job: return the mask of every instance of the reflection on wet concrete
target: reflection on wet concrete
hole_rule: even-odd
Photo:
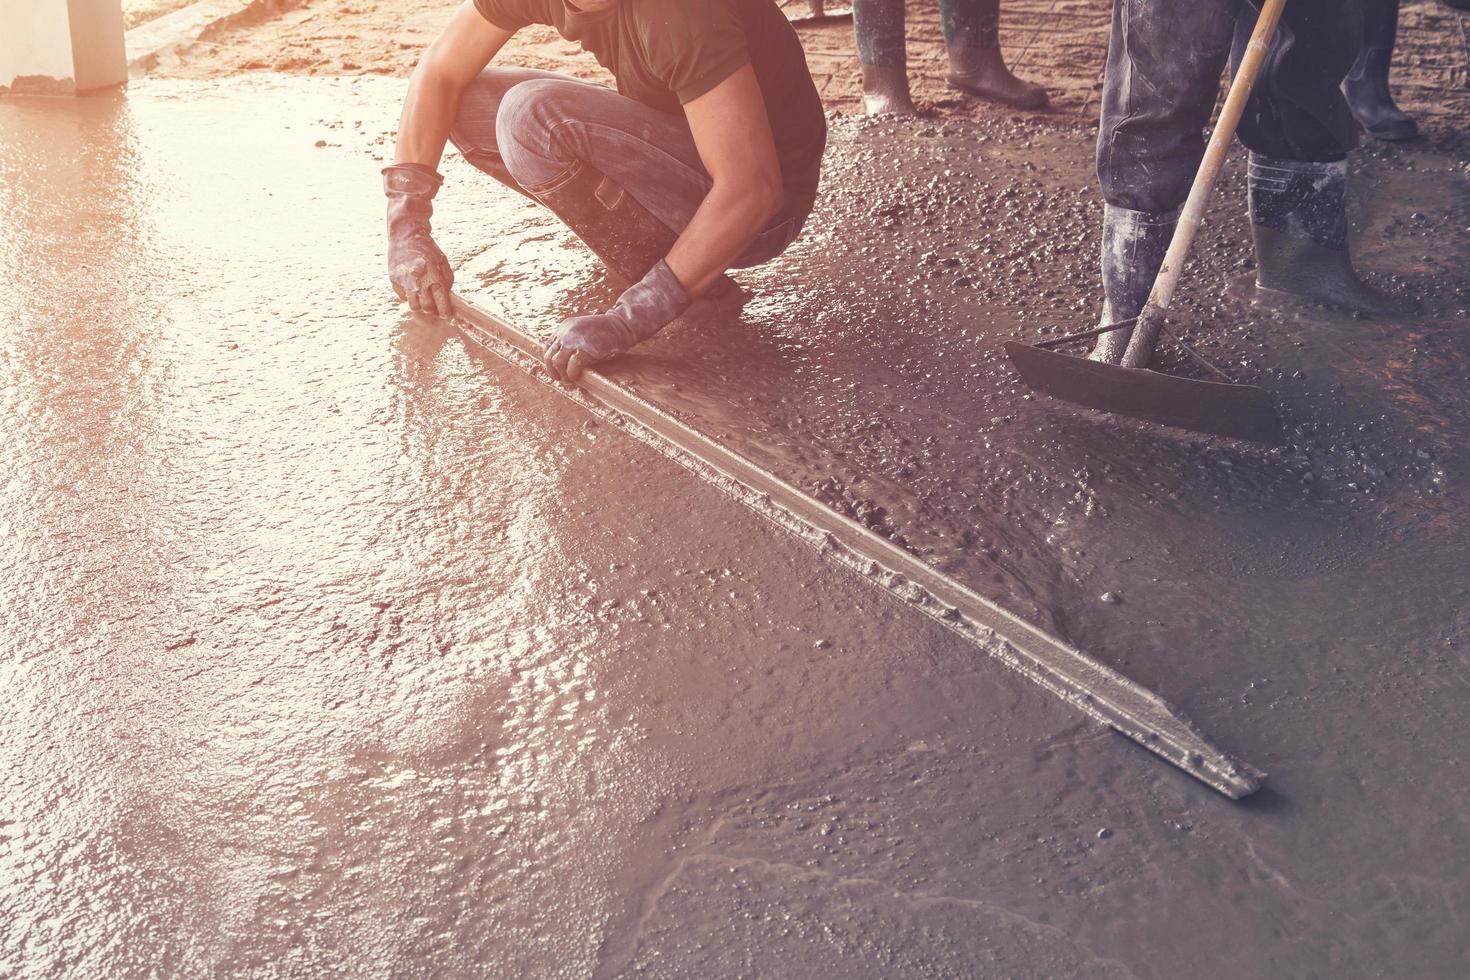
[[[1092,727],[619,434],[463,343],[442,325],[404,320],[383,283],[377,165],[401,90],[394,82],[261,79],[218,86],[149,83],[118,99],[0,103],[0,523],[4,523],[0,829],[0,973],[47,975],[484,972],[493,975],[1192,975],[1207,961],[1217,976],[1447,974],[1466,957],[1465,681],[1464,451],[1466,178],[1463,149],[1374,150],[1359,254],[1428,293],[1431,314],[1409,326],[1292,312],[1216,283],[1248,275],[1236,185],[1228,186],[1187,291],[1188,333],[1213,357],[1281,392],[1296,435],[1279,453],[1159,434],[1027,399],[996,354],[997,338],[1088,321],[1095,221],[1085,130],[996,122],[902,130],[842,122],[811,235],[774,267],[740,276],[757,294],[741,313],[688,318],[614,372],[691,421],[1176,700],[1222,740],[1274,774],[1270,792],[1235,806]],[[533,327],[613,294],[581,247],[534,208],[450,160],[436,224],[468,295]]]

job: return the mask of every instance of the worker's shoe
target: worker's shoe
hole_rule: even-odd
[[[1455,10],[1470,11],[1470,0],[1441,0],[1442,4]]]
[[[1365,131],[1375,138],[1392,141],[1412,139],[1419,134],[1416,122],[1396,106],[1389,85],[1389,74],[1396,33],[1399,3],[1391,2],[1371,5],[1365,21],[1362,44],[1357,59],[1341,84],[1341,89],[1354,116]]]
[[[1320,302],[1369,316],[1404,316],[1418,311],[1418,303],[1380,291],[1362,281],[1354,270],[1349,253],[1346,230],[1346,161],[1323,163],[1273,159],[1251,153],[1248,174],[1249,207],[1257,261],[1257,283],[1260,288]]]
[[[869,116],[890,115],[912,116],[917,114],[917,110],[911,99],[906,68],[902,66],[894,67],[866,65],[862,66],[863,80],[863,98],[865,114]]]
[[[722,274],[702,292],[689,308],[689,313],[706,316],[710,315],[738,313],[749,301],[752,294],[727,274]]]
[[[1043,87],[1018,79],[1005,65],[999,44],[977,48],[948,46],[950,69],[946,80],[951,87],[977,97],[1023,109],[1036,110],[1048,106],[1049,98]]]
[[[617,184],[586,163],[579,162],[570,170],[547,185],[529,190],[533,197],[552,211],[601,259],[606,267],[628,284],[639,283],[671,250],[677,235]]]
[[[1154,214],[1105,205],[1102,237],[1101,268],[1104,291],[1104,304],[1099,327],[1138,317],[1144,307],[1172,237],[1179,211]],[[1120,364],[1133,331],[1130,327],[1099,335],[1089,358],[1111,364]]]

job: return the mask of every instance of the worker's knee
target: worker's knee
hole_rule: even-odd
[[[548,79],[523,82],[507,92],[501,101],[495,124],[496,142],[507,169],[522,186],[532,189],[561,175],[579,157],[574,144],[577,101],[587,87],[579,82]]]
[[[450,141],[469,159],[498,153],[496,122],[502,102],[515,85],[526,82],[523,73],[513,69],[488,68],[463,90],[449,134]]]
[[[1105,202],[1115,207],[1155,214],[1173,211],[1184,202],[1203,154],[1203,140],[1182,141],[1114,132],[1098,142],[1097,171]]]

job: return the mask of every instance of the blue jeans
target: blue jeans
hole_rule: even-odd
[[[676,234],[683,232],[714,183],[702,164],[685,116],[652,109],[602,86],[550,72],[524,68],[496,67],[486,70],[463,91],[449,138],[467,159],[480,170],[533,196],[558,184],[580,164],[589,165],[616,184]],[[730,266],[743,268],[763,263],[782,253],[798,235],[807,215],[781,213],[763,228]]]

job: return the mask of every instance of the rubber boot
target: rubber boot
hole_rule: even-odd
[[[1470,0],[1440,0],[1443,5],[1459,11],[1470,11]]]
[[[1260,288],[1312,300],[1369,316],[1404,316],[1418,311],[1418,303],[1373,288],[1358,277],[1350,259],[1346,233],[1346,161],[1324,163],[1281,160],[1250,154],[1248,181],[1249,206],[1257,261],[1257,283]]]
[[[1365,131],[1375,138],[1392,141],[1412,139],[1419,134],[1415,121],[1396,106],[1391,93],[1388,79],[1396,34],[1399,0],[1370,0],[1365,18],[1362,44],[1357,58],[1340,87],[1354,116]]]
[[[628,284],[640,282],[653,266],[667,255],[678,236],[617,184],[586,163],[579,163],[573,171],[549,189],[537,192],[533,196],[557,215],[603,262],[606,267]]]
[[[889,115],[912,116],[918,113],[911,99],[906,68],[902,66],[896,67],[886,67],[862,65],[864,113],[869,116]]]
[[[1178,211],[1154,214],[1105,205],[1102,234],[1101,265],[1104,299],[1100,326],[1136,318],[1143,309],[1174,232]],[[1121,362],[1132,333],[1131,327],[1100,335],[1090,356],[1094,360],[1115,364]]]
[[[950,68],[947,80],[951,87],[977,97],[1023,109],[1036,110],[1047,106],[1050,98],[1042,87],[1022,80],[1013,75],[1005,65],[999,44],[980,47],[947,46]]]

